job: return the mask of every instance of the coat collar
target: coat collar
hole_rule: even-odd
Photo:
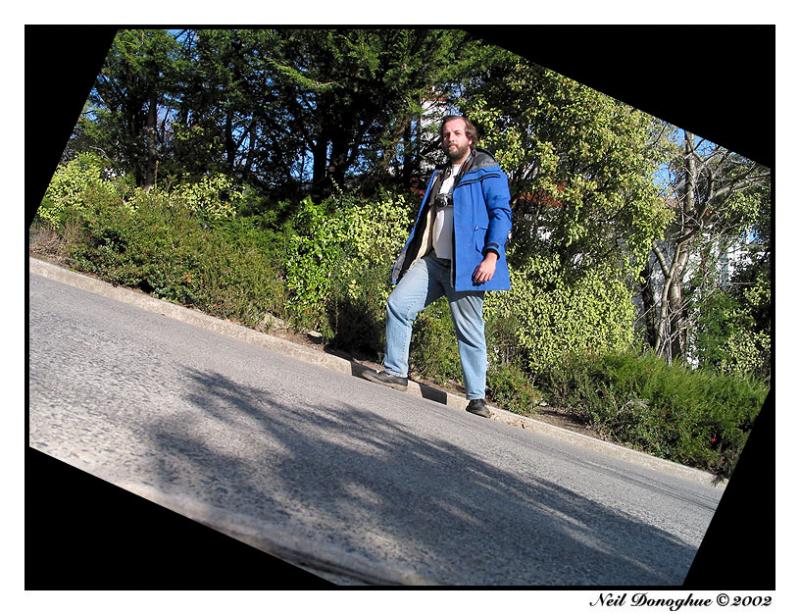
[[[492,154],[488,151],[480,148],[473,148],[470,154],[464,162],[460,174],[462,177],[469,172],[485,168],[495,167],[499,166]],[[442,176],[446,170],[450,165],[450,163],[447,163],[435,166],[435,168]]]

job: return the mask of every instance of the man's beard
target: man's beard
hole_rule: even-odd
[[[452,149],[448,146],[445,150],[446,155],[448,156],[451,161],[455,161],[459,160],[465,156],[470,150],[470,145],[468,144],[460,148]]]

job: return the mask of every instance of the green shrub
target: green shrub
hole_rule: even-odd
[[[123,206],[123,194],[120,188],[125,185],[123,180],[116,182],[104,178],[107,161],[95,153],[81,153],[71,161],[58,167],[46,191],[37,213],[37,218],[56,230],[62,230],[67,217],[91,207],[100,205]]]
[[[298,326],[320,330],[329,340],[336,335],[331,326],[331,302],[338,301],[340,305],[367,301],[369,305],[362,308],[370,313],[377,314],[382,312],[391,289],[389,277],[393,260],[402,247],[408,228],[410,210],[402,196],[385,195],[379,199],[367,202],[343,195],[317,204],[309,198],[304,199],[291,223],[296,233],[290,240],[287,258],[286,272],[289,295],[287,309],[293,320]]]
[[[491,312],[485,315],[485,333],[489,365],[514,365],[520,368],[529,364],[529,360],[526,350],[518,341],[519,332],[521,325],[519,320],[512,312],[503,317]]]
[[[600,357],[574,356],[560,366],[549,371],[546,383],[552,399],[581,413],[595,429],[608,437],[661,457],[714,472],[729,477],[754,421],[769,391],[765,385],[751,378],[705,370],[692,370],[681,364],[670,365],[651,353],[640,355],[619,352],[606,354]]]
[[[94,207],[81,213],[85,233],[82,240],[71,247],[69,252],[72,264],[82,270],[92,272],[113,283],[140,289],[157,297],[197,308],[220,317],[229,318],[250,326],[258,325],[265,312],[281,314],[285,300],[281,271],[285,239],[277,233],[258,228],[247,219],[233,219],[208,227],[184,207],[171,207],[167,194],[152,191],[139,195],[136,209]]]
[[[542,400],[542,395],[532,384],[526,373],[516,365],[510,364],[490,364],[487,376],[487,391],[494,403],[504,409],[520,414],[527,415],[534,414],[538,405]]]
[[[567,279],[558,255],[530,257],[522,267],[510,267],[511,291],[487,294],[484,310],[488,321],[514,321],[518,325],[514,332],[518,356],[525,359],[525,368],[534,375],[559,366],[571,353],[609,351],[626,348],[631,344],[635,311],[628,289],[618,273],[609,266],[587,267],[578,279]]]
[[[185,206],[197,217],[205,221],[210,221],[233,218],[239,211],[248,207],[250,200],[255,198],[251,188],[247,186],[237,186],[229,176],[219,173],[205,177],[196,182],[180,184],[171,191],[171,199],[173,203]]]
[[[417,318],[413,329],[409,359],[410,369],[416,374],[442,385],[449,384],[452,380],[463,384],[463,374],[458,353],[457,340],[447,299],[443,297],[428,306]]]
[[[197,245],[203,256],[200,260],[199,276],[208,310],[220,316],[238,321],[248,326],[256,326],[267,312],[281,317],[285,316],[286,289],[282,274],[287,238],[282,234],[261,228],[248,218],[237,218],[217,226],[208,235],[207,246]]]
[[[347,277],[339,279],[340,270],[333,273],[330,296],[327,301],[327,322],[331,347],[345,350],[355,355],[379,356],[383,351],[385,342],[385,330],[387,274],[386,267],[382,265],[366,264],[360,276],[359,284],[352,286]]]
[[[769,330],[760,327],[753,315],[761,311],[767,311],[771,301],[770,280],[762,273],[752,283],[735,293],[719,290],[714,291],[696,309],[698,331],[696,344],[698,357],[702,365],[711,366],[728,373],[742,375],[755,375],[765,380],[769,379],[771,342]]]

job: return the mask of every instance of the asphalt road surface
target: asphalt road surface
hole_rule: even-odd
[[[32,274],[30,281],[30,446],[334,580],[344,583],[579,586],[681,585],[723,492],[591,451],[302,362]]]

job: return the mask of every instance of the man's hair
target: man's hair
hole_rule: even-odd
[[[443,130],[446,123],[456,119],[462,119],[465,124],[465,135],[472,140],[472,147],[476,147],[479,139],[477,129],[473,123],[464,115],[447,115],[442,121],[440,127],[440,138],[443,138]]]

